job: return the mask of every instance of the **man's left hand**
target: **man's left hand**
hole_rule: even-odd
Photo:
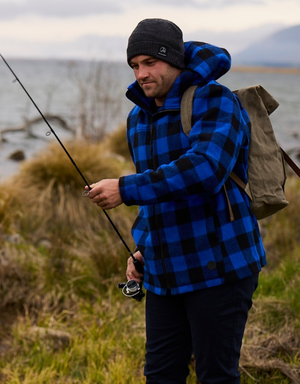
[[[90,191],[88,187],[84,187],[89,191],[89,196],[92,202],[96,204],[104,210],[115,208],[123,203],[120,193],[119,186],[119,179],[104,179],[96,183],[91,184],[90,187],[92,188]]]

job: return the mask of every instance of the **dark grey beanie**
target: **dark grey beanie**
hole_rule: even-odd
[[[172,22],[164,19],[152,18],[154,19],[146,19],[141,21],[134,30],[128,39],[127,56],[128,65],[133,57],[140,55],[148,55],[167,62],[173,66],[181,69],[185,68],[185,51],[182,33],[181,29]]]

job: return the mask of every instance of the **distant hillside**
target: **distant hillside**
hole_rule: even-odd
[[[299,25],[282,30],[273,34],[267,38],[249,46],[249,47],[242,51],[233,55],[232,56],[233,65],[255,65],[293,67],[300,67],[300,25]]]

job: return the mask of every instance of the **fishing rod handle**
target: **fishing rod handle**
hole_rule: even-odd
[[[144,273],[144,268],[141,262],[136,258],[133,259],[133,263],[135,267],[135,268],[137,271],[138,272],[142,274]]]

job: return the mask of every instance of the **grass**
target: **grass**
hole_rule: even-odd
[[[300,182],[295,178],[289,178],[287,184],[287,198],[290,203],[289,207],[260,222],[263,235],[264,243],[268,257],[268,265],[261,274],[258,288],[254,296],[254,305],[251,311],[245,334],[245,338],[242,351],[241,364],[244,373],[244,377],[248,376],[249,382],[278,383],[299,383],[300,362],[300,260],[299,226],[300,222],[298,204]],[[250,374],[247,369],[254,372]]]
[[[32,320],[28,317],[19,322],[14,331],[14,343],[13,350],[17,352],[12,354],[10,361],[3,370],[3,374],[12,379],[7,382],[42,383],[68,383],[134,383],[137,375],[142,377],[142,360],[139,353],[143,350],[143,325],[140,314],[142,307],[136,307],[131,301],[120,302],[116,293],[111,292],[104,300],[99,298],[92,304],[82,300],[77,303],[78,307],[77,311],[64,311],[58,317],[42,316],[37,321],[38,326],[32,327]],[[126,338],[131,332],[133,337]],[[21,381],[17,381],[19,377],[23,377]],[[49,335],[49,330],[53,331]]]
[[[17,177],[7,181],[0,189],[0,383],[11,384],[67,383],[96,384],[138,384],[146,382],[143,376],[145,331],[144,326],[144,302],[138,303],[122,296],[117,284],[125,279],[127,252],[101,211],[88,200],[81,197],[84,185],[58,146],[52,145],[35,158],[25,163]],[[300,353],[300,240],[299,181],[290,177],[287,183],[287,196],[291,206],[273,216],[260,222],[269,263],[261,274],[259,287],[254,295],[254,305],[250,312],[241,355],[242,384],[259,383],[271,384],[299,383]],[[115,177],[133,171],[124,152],[123,139],[118,139],[120,144],[113,147],[108,141],[101,145],[72,144],[67,147],[85,176],[91,182],[107,177]],[[131,248],[135,249],[130,234],[130,228],[138,209],[123,206],[108,212]],[[192,363],[188,384],[197,384]],[[113,149],[117,154],[112,155],[107,149]]]

